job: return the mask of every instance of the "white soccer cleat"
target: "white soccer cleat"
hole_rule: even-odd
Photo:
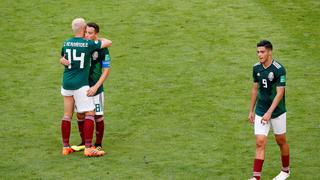
[[[290,172],[288,173],[287,173],[283,171],[282,171],[274,178],[272,179],[275,180],[285,180],[290,176]]]
[[[256,178],[254,177],[251,178],[247,180],[256,180]]]

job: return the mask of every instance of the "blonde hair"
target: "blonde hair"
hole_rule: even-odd
[[[72,29],[74,33],[78,33],[85,28],[86,24],[85,20],[82,18],[77,18],[73,20],[72,23]]]

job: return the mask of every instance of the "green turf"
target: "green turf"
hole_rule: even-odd
[[[319,31],[320,4],[318,0],[270,1],[251,0],[202,1],[198,0],[180,1],[135,0],[126,2],[122,1],[76,1],[71,2],[38,0],[29,1],[23,0],[0,0],[0,32],[2,36],[0,58],[0,142],[2,146],[0,150],[0,179],[202,179],[245,179],[251,177],[255,143],[252,128],[247,121],[247,116],[250,98],[252,66],[257,60],[255,53],[255,44],[261,39],[270,39],[274,45],[274,56],[287,68],[287,86],[286,97],[288,113],[288,138],[291,148],[292,179],[318,179],[320,171],[319,162],[320,112],[319,74],[320,60],[320,35]],[[58,62],[62,41],[72,36],[70,25],[72,19],[80,16],[101,25],[101,35],[113,39],[113,46],[110,50],[112,59],[112,68],[110,76],[106,83],[106,124],[104,146],[109,155],[101,158],[86,158],[79,152],[66,157],[60,156],[61,146],[60,124],[63,111],[63,102],[60,93],[60,85],[63,68]],[[280,163],[278,147],[270,134],[263,172],[263,179],[270,179],[279,172]],[[71,143],[76,144],[80,141],[75,121],[73,121]]]

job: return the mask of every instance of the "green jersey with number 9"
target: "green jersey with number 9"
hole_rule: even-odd
[[[64,89],[69,90],[75,90],[80,88],[86,85],[89,85],[89,77],[91,58],[91,54],[96,50],[101,48],[101,41],[86,40],[80,37],[75,37],[65,41],[62,48],[61,55],[65,57],[69,62],[69,66],[65,66],[62,85]]]
[[[271,105],[276,95],[276,88],[279,87],[285,87],[286,83],[286,71],[283,65],[282,65],[278,62],[274,60],[273,61],[272,63],[269,67],[265,68],[263,66],[260,62],[256,63],[253,68],[253,78],[254,82],[258,83],[258,94],[256,107],[255,112],[257,115],[262,116],[267,112]],[[272,118],[275,118],[286,112],[285,101],[285,95],[284,93],[283,97],[276,108],[272,114]]]

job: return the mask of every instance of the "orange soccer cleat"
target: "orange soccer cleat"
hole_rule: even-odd
[[[84,155],[90,157],[95,157],[102,156],[106,153],[102,150],[100,150],[96,149],[94,146],[90,148],[85,148],[84,153]]]
[[[64,155],[68,155],[74,152],[74,150],[72,148],[68,147],[63,147],[62,154]]]

